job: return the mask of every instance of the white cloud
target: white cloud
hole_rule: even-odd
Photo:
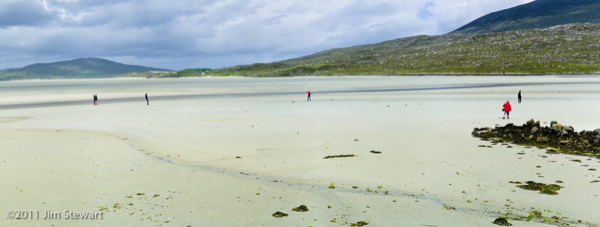
[[[103,57],[129,64],[136,64],[175,69],[199,67],[220,67],[259,62],[270,62],[308,54],[327,49],[377,42],[413,35],[425,34],[434,35],[449,32],[485,14],[532,1],[530,0],[371,0],[284,0],[274,1],[252,0],[69,0],[5,0],[0,3],[0,48],[0,68],[21,67],[29,63],[55,61],[81,57]]]

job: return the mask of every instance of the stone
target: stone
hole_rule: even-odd
[[[533,125],[533,126],[540,127],[540,121],[536,121]]]
[[[532,119],[526,122],[528,124],[526,125],[530,125],[534,124],[535,121]]]
[[[546,137],[538,137],[537,140],[539,142],[547,142],[548,140],[548,138]]]
[[[512,226],[512,224],[508,222],[506,218],[502,217],[496,219],[495,220],[493,223],[494,224],[502,226]]]
[[[593,137],[592,140],[594,143],[600,143],[600,135],[597,135]]]
[[[539,128],[537,127],[533,127],[531,130],[531,134],[536,134],[539,130]]]
[[[574,128],[571,126],[565,126],[564,129],[565,130],[569,132],[570,133],[574,132]]]
[[[553,127],[556,123],[557,125],[557,121],[551,121],[550,126],[551,127]]]
[[[593,131],[594,135],[600,135],[600,128],[598,129],[596,129]]]
[[[564,130],[560,130],[562,131],[559,131],[556,135],[560,137],[568,134],[568,131]]]

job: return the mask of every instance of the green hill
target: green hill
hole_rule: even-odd
[[[0,80],[31,79],[45,79],[68,78],[97,78],[112,77],[123,74],[132,73],[141,73],[151,71],[170,71],[170,70],[147,67],[144,66],[128,65],[100,58],[80,58],[76,59],[51,63],[39,63],[26,66],[22,68],[0,70]]]
[[[271,76],[320,75],[394,75],[417,74],[537,74],[600,73],[600,23],[600,0],[537,0],[529,3],[486,15],[448,34],[439,36],[417,36],[404,38],[373,44],[328,50],[289,60],[265,64],[260,63],[220,69],[208,72],[208,75]]]
[[[564,74],[573,73],[580,74],[600,72],[600,23],[562,25],[543,29],[510,31],[484,34],[451,34],[439,36],[417,36],[398,39],[374,44],[329,50],[297,58],[279,62],[238,66],[208,71],[207,75],[269,76],[330,75],[395,75],[418,74]]]
[[[505,31],[527,29],[545,28],[559,25],[577,23],[596,23],[600,22],[600,1],[596,0],[537,0],[532,2],[486,15],[453,31],[452,33],[466,33],[470,34],[479,33],[504,32]]]

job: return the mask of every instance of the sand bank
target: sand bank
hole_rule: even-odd
[[[204,78],[192,80],[204,92],[253,91],[383,89],[485,83],[519,82],[525,85],[513,87],[371,93],[313,94],[313,102],[306,102],[304,95],[241,97],[161,101],[115,104],[6,110],[0,112],[0,119],[1,169],[11,177],[1,183],[0,201],[6,201],[7,209],[63,210],[96,211],[107,208],[104,220],[65,221],[29,220],[41,225],[115,225],[123,223],[134,226],[170,225],[177,226],[335,226],[365,221],[374,226],[492,226],[491,222],[501,215],[526,216],[533,210],[542,211],[544,217],[561,217],[561,223],[598,225],[600,183],[589,183],[600,176],[589,168],[600,169],[599,160],[561,155],[548,155],[539,149],[500,145],[488,149],[477,146],[490,144],[470,136],[473,127],[487,127],[510,122],[521,124],[532,118],[549,124],[552,120],[571,125],[578,131],[599,128],[600,88],[595,84],[526,85],[538,82],[597,82],[598,78],[537,77],[533,78],[475,77],[333,77],[325,78],[232,79]],[[176,88],[181,84],[175,79],[160,85],[123,85],[111,80],[105,83],[106,92],[115,96],[147,90],[148,92],[193,93],[193,87]],[[529,181],[551,183],[561,179],[563,187],[555,197],[522,190],[508,181]],[[501,106],[509,98],[514,105],[510,120],[502,120]],[[513,225],[546,226],[541,219],[530,222],[509,220]],[[323,159],[326,155],[355,154],[353,158]],[[11,225],[31,226],[26,221],[5,219]],[[290,210],[300,205],[307,205],[309,212],[299,213]],[[277,211],[289,213],[287,218],[276,219],[270,215]],[[523,90],[523,104],[516,103],[517,90]],[[108,92],[114,82],[123,87],[118,91]],[[56,91],[38,91],[53,97]],[[374,155],[371,150],[383,152]],[[328,188],[334,182],[335,189]],[[22,92],[16,89],[11,94]]]

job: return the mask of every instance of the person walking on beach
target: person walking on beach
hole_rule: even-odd
[[[311,101],[311,92],[309,91],[305,92],[308,94],[307,101]]]
[[[93,95],[94,105],[98,105],[98,99],[97,94],[95,94]]]
[[[521,103],[522,95],[521,94],[521,90],[519,90],[518,97],[518,102]]]
[[[508,100],[507,101],[503,106],[504,116],[503,114],[503,118],[504,120],[506,116],[507,119],[511,119],[509,117],[509,113],[511,110],[511,106]]]
[[[148,93],[145,93],[145,98],[147,102],[147,105],[149,105]]]

